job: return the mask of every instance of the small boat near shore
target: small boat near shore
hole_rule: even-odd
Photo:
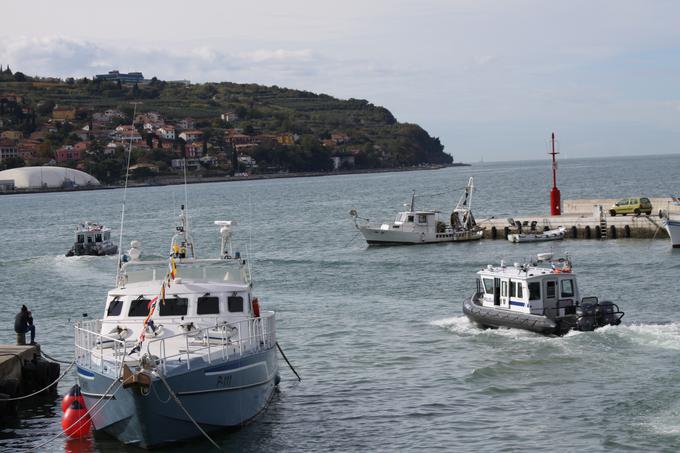
[[[353,218],[355,227],[360,231],[369,245],[383,245],[416,244],[480,240],[483,236],[483,228],[477,224],[471,210],[471,195],[474,189],[473,178],[470,177],[464,193],[450,216],[448,224],[440,215],[440,211],[434,210],[416,210],[415,205],[416,194],[414,190],[412,194],[410,203],[406,205],[409,209],[398,213],[393,223],[384,223],[380,225],[371,225],[365,218],[366,223],[361,225],[356,222],[359,218],[356,210],[352,209],[349,215]]]
[[[551,253],[544,253],[529,262],[507,266],[501,261],[500,267],[489,265],[477,273],[475,293],[463,301],[463,312],[473,322],[484,328],[518,328],[549,335],[563,335],[572,330],[591,331],[604,326],[620,324],[623,313],[616,304],[608,301],[599,301],[597,297],[581,297],[570,258],[554,259]]]
[[[560,228],[539,232],[541,231],[532,231],[525,233],[520,233],[508,234],[508,241],[515,243],[534,242],[539,242],[559,240],[565,239],[566,231],[564,227],[558,227]]]
[[[66,253],[66,257],[86,255],[100,256],[117,254],[119,248],[111,241],[111,232],[110,228],[104,226],[93,222],[85,222],[77,226],[75,232],[75,241],[73,247]]]

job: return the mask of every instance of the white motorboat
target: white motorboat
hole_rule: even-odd
[[[192,438],[223,428],[238,428],[265,409],[279,380],[274,312],[261,310],[258,299],[253,296],[249,265],[239,252],[232,250],[231,238],[233,222],[216,220],[222,238],[218,257],[213,259],[196,257],[183,206],[180,221],[172,240],[169,259],[142,261],[139,241],[133,241],[131,249],[122,257],[115,287],[107,293],[103,319],[78,322],[75,328],[75,356],[78,380],[95,429],[110,434],[126,444],[147,448]]]
[[[477,272],[476,291],[472,296],[465,299],[463,303],[463,312],[472,321],[480,326],[494,328],[503,327],[524,329],[544,334],[562,335],[572,330],[591,331],[607,325],[619,325],[624,314],[615,303],[604,301],[600,302],[597,297],[581,297],[569,257],[556,259],[549,253],[545,253],[526,263],[516,263],[512,266],[506,266],[503,262],[497,267],[489,265]]]
[[[408,244],[414,244],[479,240],[483,235],[483,228],[478,226],[470,209],[471,197],[474,188],[472,176],[470,177],[464,192],[449,219],[443,219],[438,210],[416,210],[415,205],[416,193],[412,193],[410,204],[405,205],[410,209],[398,213],[393,223],[384,223],[380,225],[371,225],[365,218],[366,223],[361,225],[356,222],[359,218],[356,210],[352,209],[350,213],[354,221],[354,225],[361,233],[369,245]]]
[[[521,233],[508,234],[508,240],[513,243],[534,242],[552,241],[564,239],[566,232],[565,227],[559,227],[559,228],[550,230]]]
[[[671,240],[672,248],[680,248],[680,220],[673,220],[668,217],[666,217],[663,222]]]
[[[104,226],[93,222],[87,222],[77,226],[75,232],[75,242],[71,249],[67,252],[66,257],[72,256],[89,255],[99,256],[116,254],[118,250],[117,246],[111,241],[111,232],[110,228]]]

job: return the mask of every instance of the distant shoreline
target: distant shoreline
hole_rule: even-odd
[[[357,174],[371,174],[441,169],[453,167],[468,167],[472,164],[460,163],[407,167],[376,169],[348,170],[329,172],[305,172],[261,174],[246,176],[220,176],[198,177],[187,177],[187,184],[248,181],[258,180],[292,178],[350,175]],[[102,185],[98,186],[87,186],[72,188],[31,189],[0,192],[0,195],[10,195],[76,192],[98,190],[110,190],[123,188],[123,185]],[[154,187],[159,186],[179,185],[184,183],[183,177],[179,176],[160,177],[142,182],[132,180],[128,182],[128,188]]]

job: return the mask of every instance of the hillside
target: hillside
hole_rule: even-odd
[[[134,144],[133,162],[138,177],[148,177],[178,171],[180,158],[187,158],[188,171],[212,174],[241,172],[256,173],[295,171],[328,171],[341,168],[389,168],[429,164],[451,164],[453,158],[444,152],[441,143],[416,124],[399,123],[387,109],[359,99],[340,100],[324,94],[252,84],[218,83],[194,84],[160,81],[155,78],[141,83],[80,79],[31,78],[7,69],[0,72],[0,128],[5,146],[13,139],[17,150],[16,159],[3,162],[5,167],[26,164],[38,164],[54,159],[57,164],[81,168],[105,180],[113,181],[121,175],[116,166],[123,161],[122,147],[131,140]],[[137,102],[134,130],[128,127],[133,118],[133,102]]]

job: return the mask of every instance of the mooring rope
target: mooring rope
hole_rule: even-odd
[[[281,352],[282,356],[288,365],[294,373],[300,382],[301,382],[301,379],[299,375],[294,368],[290,362],[287,358],[281,347],[277,341],[276,344],[276,345],[279,351]]]
[[[52,357],[46,353],[41,349],[40,352],[45,358],[54,362],[65,364],[69,364],[72,362],[65,361],[58,359]]]
[[[56,380],[45,387],[28,395],[17,397],[4,399],[0,399],[0,402],[16,401],[26,399],[36,395],[48,389],[57,383],[66,376],[68,372],[73,366],[76,363],[73,360],[67,368]]]
[[[204,431],[187,410],[183,405],[170,386],[162,374],[156,373],[157,375],[166,387],[168,391],[177,404],[182,410],[190,420],[197,428],[212,444],[218,450],[222,451],[221,447]]]

